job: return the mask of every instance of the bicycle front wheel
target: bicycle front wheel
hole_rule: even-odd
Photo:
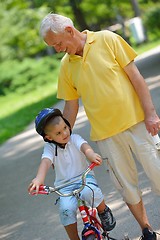
[[[92,234],[87,236],[86,235],[86,240],[98,240],[98,238],[94,235],[96,234]]]

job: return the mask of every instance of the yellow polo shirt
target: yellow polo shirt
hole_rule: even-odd
[[[66,100],[72,100],[81,98],[88,118],[91,125],[91,140],[95,141],[104,139],[119,133],[138,123],[144,119],[144,114],[138,97],[131,83],[123,69],[128,64],[137,56],[133,49],[118,35],[106,30],[104,31],[94,32],[86,31],[87,39],[85,46],[84,45],[83,57],[75,55],[71,55],[65,54],[61,62],[61,65],[58,84],[58,90],[57,97]]]

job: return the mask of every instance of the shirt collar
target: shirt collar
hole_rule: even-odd
[[[95,40],[95,36],[94,32],[87,30],[83,30],[85,31],[81,32],[87,34],[86,42],[84,46],[83,53],[83,57],[76,55],[71,55],[67,54],[69,59],[69,61],[74,61],[79,60],[83,58],[83,62],[84,61],[86,57],[91,45]]]
[[[95,41],[95,36],[94,32],[88,30],[84,30],[82,33],[88,34],[87,35],[86,43],[84,44],[90,44]]]
[[[67,144],[66,143],[64,148],[62,148],[58,146],[57,145],[58,149],[60,149],[62,151],[68,148],[68,147],[71,143],[70,140]]]

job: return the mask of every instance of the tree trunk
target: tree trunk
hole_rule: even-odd
[[[137,17],[141,15],[140,11],[137,0],[130,0],[131,2],[134,13],[134,16]]]
[[[75,0],[69,0],[71,6],[76,20],[78,24],[80,27],[79,31],[80,30],[81,31],[87,29],[89,29],[89,27],[86,22],[84,18],[83,13],[78,5],[77,1]]]

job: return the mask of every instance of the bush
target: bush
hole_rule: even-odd
[[[41,6],[37,8],[32,7],[34,5],[33,1],[19,0],[0,0],[0,34],[1,38],[0,45],[0,60],[3,61],[10,59],[17,59],[22,60],[26,57],[31,57],[42,56],[44,51],[46,55],[46,47],[43,41],[39,35],[39,31],[40,23],[42,19],[49,11],[48,6]]]
[[[0,95],[5,95],[11,92],[15,92],[16,91],[20,93],[26,93],[37,88],[38,87],[50,82],[53,82],[53,72],[57,72],[58,75],[59,60],[55,58],[51,57],[45,57],[37,60],[33,59],[28,59],[30,58],[25,59],[21,62],[17,60],[12,60],[4,61],[0,66],[0,73],[1,71],[0,80]]]
[[[148,31],[153,34],[157,37],[159,37],[160,35],[160,30],[159,32],[160,28],[160,6],[152,8],[145,14],[144,20],[144,24],[147,29],[147,31]]]

